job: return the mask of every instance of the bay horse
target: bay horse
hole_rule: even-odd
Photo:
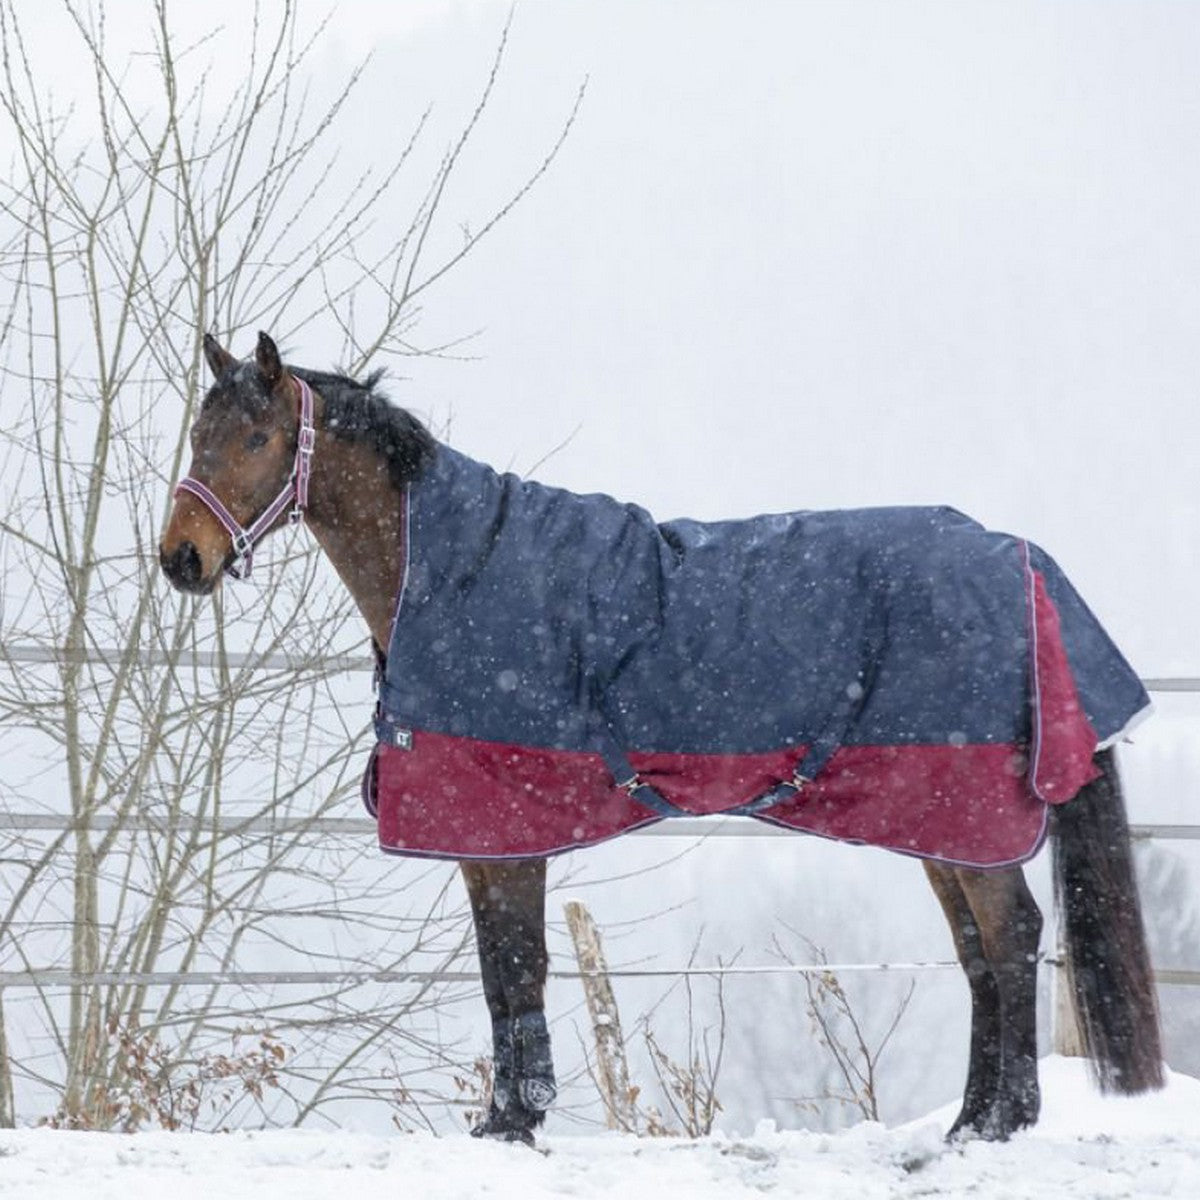
[[[254,356],[242,362],[206,335],[203,353],[214,377],[191,432],[193,456],[160,542],[160,565],[174,588],[200,596],[249,571],[255,543],[275,528],[302,517],[356,602],[384,671],[376,721],[379,742],[366,779],[385,849],[458,858],[473,914],[485,998],[493,1026],[494,1092],[474,1135],[530,1143],[557,1091],[544,1012],[546,855],[681,812],[734,812],[918,855],[944,913],[970,990],[971,1036],[964,1100],[948,1136],[1004,1140],[1039,1114],[1035,990],[1042,917],[1020,867],[1050,834],[1071,989],[1084,1047],[1101,1088],[1131,1095],[1163,1085],[1158,1015],[1116,762],[1098,733],[1110,735],[1146,697],[1095,626],[1058,635],[1088,615],[1036,547],[988,533],[952,510],[886,510],[757,518],[748,522],[655,524],[640,508],[503,478],[438,443],[416,418],[380,395],[378,374],[362,380],[285,365],[272,338],[260,332]],[[818,677],[790,660],[789,635],[809,614],[818,626],[795,636],[840,671],[829,714],[802,736],[787,736],[799,702],[736,705],[729,694],[768,669],[774,694],[821,692]],[[817,572],[783,593],[754,575],[750,586],[732,576],[798,545]],[[665,743],[663,712],[710,737],[714,754]],[[1030,649],[1017,667],[970,657],[1017,640]],[[484,734],[463,725],[476,693],[494,694]],[[529,817],[509,814],[516,793],[542,790],[545,807]],[[888,705],[898,746],[880,748],[871,727]],[[969,570],[967,599],[948,603],[940,579]],[[994,615],[995,592],[1016,587],[1021,616]],[[996,690],[1018,694],[1020,729],[1011,721],[989,697]],[[963,726],[930,738],[948,697]],[[996,816],[1005,806],[1025,822],[1010,845]],[[725,725],[772,725],[732,747]],[[821,546],[858,539],[850,568]],[[900,666],[916,675],[916,686],[887,697]],[[939,566],[912,567],[916,547],[935,546]],[[576,806],[567,831],[552,826],[566,794]],[[695,608],[701,616],[676,635],[674,613]],[[770,617],[772,632],[746,640],[743,628]],[[1108,718],[1094,714],[1122,687],[1126,696]],[[704,584],[686,597],[671,590],[676,577]],[[1103,654],[1090,682],[1080,663],[1092,651]],[[950,792],[962,811],[953,829],[944,820]],[[528,751],[504,731],[533,730]],[[963,660],[952,678],[927,674]],[[886,807],[904,779],[904,805]],[[751,547],[730,559],[729,539]],[[985,803],[963,806],[973,788]]]

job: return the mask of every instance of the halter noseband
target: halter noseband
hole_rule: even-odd
[[[293,467],[289,480],[260,516],[247,527],[242,527],[218,496],[205,484],[189,475],[178,482],[174,493],[176,497],[185,492],[197,497],[212,513],[227,531],[233,542],[234,559],[225,567],[225,573],[235,579],[244,579],[250,575],[254,548],[287,507],[293,501],[287,520],[292,524],[302,521],[307,504],[312,459],[315,443],[315,428],[313,416],[313,395],[310,387],[303,379],[293,375],[300,392],[298,411],[299,426]]]

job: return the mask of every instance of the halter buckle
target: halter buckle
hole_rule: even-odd
[[[240,581],[249,577],[251,569],[254,540],[249,530],[241,529],[234,535],[231,531],[232,548],[234,556],[225,570],[226,575],[234,579]]]
[[[634,797],[635,792],[644,785],[638,774],[636,772],[624,781],[615,783],[617,789],[624,792],[631,797]]]

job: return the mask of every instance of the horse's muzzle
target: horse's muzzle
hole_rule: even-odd
[[[191,541],[185,540],[180,542],[172,552],[168,553],[160,547],[160,565],[169,582],[178,590],[196,594],[206,594],[212,592],[219,574],[209,577],[204,576],[201,556],[195,545]]]

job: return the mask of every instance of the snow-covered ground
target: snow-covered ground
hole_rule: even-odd
[[[430,1200],[480,1196],[537,1200],[547,1197],[716,1200],[772,1194],[818,1200],[970,1196],[974,1200],[1099,1200],[1103,1198],[1200,1197],[1200,1081],[1175,1074],[1163,1092],[1136,1100],[1101,1098],[1091,1088],[1079,1061],[1048,1059],[1041,1064],[1045,1105],[1040,1126],[1003,1144],[946,1145],[941,1138],[954,1107],[895,1130],[868,1123],[837,1135],[777,1131],[765,1125],[746,1137],[722,1137],[696,1142],[605,1136],[547,1139],[544,1156],[523,1148],[427,1135],[370,1136],[340,1132],[280,1131],[221,1135],[147,1134],[128,1136],[25,1130],[0,1132],[0,1195],[6,1200],[165,1200],[253,1197],[257,1200],[305,1200],[342,1195],[359,1200],[407,1196]]]

